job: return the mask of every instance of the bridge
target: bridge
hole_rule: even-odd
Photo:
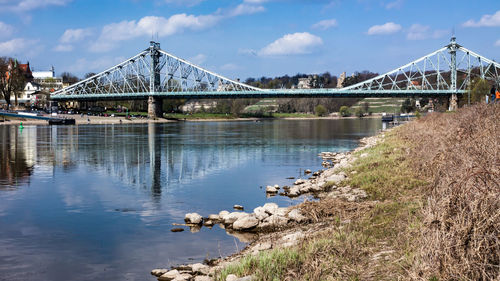
[[[296,89],[261,89],[228,78],[210,71],[162,50],[159,43],[152,41],[147,49],[117,65],[86,79],[55,92],[51,96],[52,101],[91,101],[148,99],[148,117],[161,116],[161,99],[209,99],[232,98],[266,98],[331,97],[446,97],[450,97],[450,106],[453,110],[457,108],[457,96],[469,92],[473,78],[478,77],[486,80],[500,88],[500,64],[471,51],[458,44],[453,36],[449,44],[431,53],[393,70],[365,81],[344,88]]]

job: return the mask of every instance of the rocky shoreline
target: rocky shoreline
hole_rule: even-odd
[[[261,251],[279,247],[289,247],[295,245],[304,238],[322,228],[322,222],[314,222],[301,210],[300,205],[283,208],[274,203],[267,203],[262,206],[256,207],[251,214],[243,211],[244,207],[236,204],[233,209],[240,211],[230,212],[224,209],[217,214],[210,214],[205,217],[196,213],[188,213],[185,217],[185,224],[176,224],[190,227],[192,232],[197,232],[202,227],[212,227],[216,224],[241,241],[250,243],[244,250],[229,257],[208,261],[204,264],[196,264],[184,265],[168,269],[155,269],[150,273],[157,277],[159,281],[180,280],[193,280],[197,281],[214,280],[215,273],[229,264],[235,262],[245,254],[257,254]],[[308,179],[297,179],[292,186],[267,186],[265,191],[268,196],[281,196],[296,197],[304,195],[314,196],[320,200],[339,199],[348,202],[360,202],[367,198],[367,194],[364,190],[340,185],[349,176],[343,170],[350,167],[359,158],[367,157],[368,153],[357,153],[367,148],[374,146],[386,134],[382,133],[375,136],[364,138],[360,140],[361,145],[354,150],[346,153],[322,152],[318,156],[322,158],[322,165],[325,169],[313,172],[309,170],[304,171],[306,175],[311,175]],[[226,279],[228,281],[241,280],[239,281],[252,280],[251,276],[240,278],[230,274]],[[173,233],[182,230],[179,228],[172,228]]]

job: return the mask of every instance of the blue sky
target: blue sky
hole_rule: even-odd
[[[164,50],[231,78],[259,77],[301,73],[320,73],[328,71],[335,75],[365,70],[383,73],[429,53],[447,44],[453,29],[460,44],[488,58],[500,61],[500,0],[457,1],[441,0],[251,0],[83,0],[0,0],[0,56],[12,56],[24,61],[28,60],[35,70],[48,70],[53,64],[57,75],[66,70],[81,77],[88,72],[99,72],[124,60],[147,48],[152,37],[159,42]]]

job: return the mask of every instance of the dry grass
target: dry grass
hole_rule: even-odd
[[[364,189],[368,194],[370,200],[365,202],[347,202],[331,199],[304,203],[298,206],[314,225],[310,228],[318,230],[292,249],[275,249],[252,256],[243,257],[241,262],[223,270],[219,276],[219,281],[232,272],[240,276],[252,274],[256,280],[500,280],[500,189],[499,185],[500,105],[484,106],[466,108],[451,114],[433,114],[399,128],[387,134],[383,142],[363,151],[369,155],[359,159],[345,172],[351,176],[343,184]]]
[[[414,266],[412,272],[414,278],[425,280],[500,280],[500,187],[499,183],[500,173],[500,104],[491,106],[479,105],[463,109],[454,114],[434,114],[411,124],[400,131],[401,137],[415,145],[410,152],[416,170],[420,171],[420,176],[432,182],[424,192],[428,199],[424,211],[424,224],[419,238],[418,261]]]

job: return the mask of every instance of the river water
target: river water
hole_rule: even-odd
[[[27,126],[21,130],[18,126],[0,125],[0,280],[155,280],[149,273],[151,269],[185,263],[201,262],[204,258],[215,258],[231,254],[244,247],[247,237],[235,237],[218,227],[174,233],[170,231],[173,223],[182,223],[185,213],[197,212],[205,216],[225,209],[231,211],[234,204],[242,204],[247,212],[267,202],[275,202],[284,207],[304,200],[277,196],[266,199],[265,186],[291,184],[294,180],[286,178],[303,176],[303,169],[320,170],[321,159],[316,155],[323,151],[347,151],[355,148],[360,138],[374,134],[382,128],[381,119],[351,119],[347,120],[275,120],[256,122],[186,122],[161,124],[53,126]]]

